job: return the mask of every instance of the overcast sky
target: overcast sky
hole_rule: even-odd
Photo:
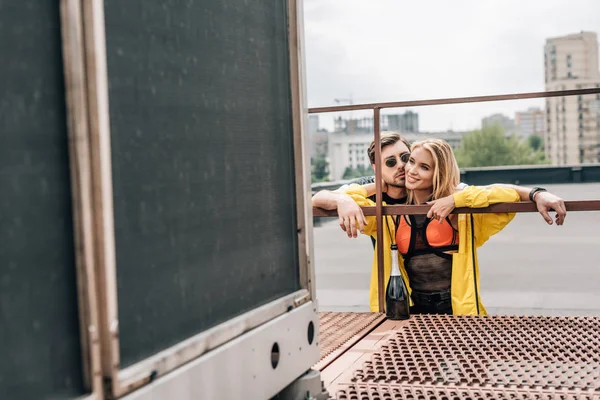
[[[600,33],[600,0],[319,0],[304,0],[304,16],[308,107],[334,105],[334,99],[352,99],[357,103],[512,93],[544,90],[543,50],[546,39],[586,30]],[[498,112],[514,117],[514,112],[532,106],[544,106],[544,99],[413,108],[419,114],[421,131],[462,130],[479,128],[482,117]],[[321,126],[332,129],[331,115],[321,114]],[[383,112],[392,113],[404,111],[394,109]],[[354,118],[365,113],[353,112]]]

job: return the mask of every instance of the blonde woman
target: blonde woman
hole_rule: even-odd
[[[515,190],[499,186],[479,187],[471,186],[457,192],[460,176],[460,172],[451,147],[444,140],[430,139],[414,143],[405,170],[406,187],[408,194],[407,204],[434,204],[427,215],[384,217],[384,228],[394,238],[404,262],[399,264],[411,295],[413,313],[456,314],[485,315],[486,311],[481,301],[479,290],[479,273],[476,249],[486,242],[490,237],[504,228],[515,217],[512,213],[449,215],[455,207],[467,207],[480,208],[496,203],[520,201],[520,196]],[[375,205],[366,196],[366,189],[354,184],[354,190],[347,191],[359,205]],[[373,234],[375,230],[375,217],[367,217],[367,225],[364,230],[364,234]],[[386,282],[389,277],[386,273]]]

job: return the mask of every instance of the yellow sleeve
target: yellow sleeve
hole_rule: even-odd
[[[350,184],[343,192],[348,195],[360,206],[375,206],[375,202],[368,198],[366,189],[362,186],[357,184]],[[365,216],[367,223],[363,233],[370,236],[376,233],[376,216]]]
[[[455,206],[458,207],[483,208],[493,204],[499,203],[516,202],[520,201],[520,197],[516,191],[512,189],[501,187],[490,187],[482,188],[474,186],[469,186],[463,190],[454,194]],[[486,213],[484,214],[472,214],[473,216],[475,239],[475,246],[479,247],[485,243],[490,237],[499,232],[514,218],[515,213]]]
[[[470,186],[460,191],[457,192],[453,195],[456,207],[482,208],[494,204],[499,203],[516,202],[520,200],[520,197],[515,190],[503,187],[484,187]]]

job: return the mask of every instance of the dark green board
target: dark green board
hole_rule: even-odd
[[[251,1],[236,0],[208,1],[106,0],[105,7],[113,179],[121,364],[126,367],[231,318],[299,289],[297,235],[286,2],[273,0]]]
[[[0,0],[0,277],[0,400],[55,399],[74,398],[84,394],[83,390],[74,252],[72,212],[63,70],[61,47],[59,1]]]

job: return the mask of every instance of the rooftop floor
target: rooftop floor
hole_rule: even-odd
[[[369,331],[356,341],[338,344],[341,351],[334,360],[321,369],[321,378],[329,393],[339,400],[412,399],[434,400],[451,399],[583,399],[596,400],[600,398],[600,360],[598,330],[600,317],[550,317],[542,316],[516,317],[438,316],[416,315],[405,321],[386,320],[375,325],[371,322]],[[357,319],[368,324],[371,314],[349,313],[321,313],[321,342],[332,342],[329,338],[337,338],[341,331],[352,331],[352,326],[357,327]]]

